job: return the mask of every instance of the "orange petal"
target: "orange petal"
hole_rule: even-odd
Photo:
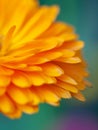
[[[61,34],[62,32],[65,32],[66,33],[66,32],[69,32],[69,30],[72,32],[73,31],[73,27],[69,26],[66,24],[61,22],[56,22],[51,25],[50,28],[43,33],[39,38],[41,37],[42,39],[43,37],[53,37],[53,36],[58,36],[59,37],[59,34]],[[67,31],[65,32],[65,31]]]
[[[43,77],[38,73],[30,73],[32,74],[29,73],[28,75],[30,78],[32,84],[36,86],[40,86],[45,83],[45,81]]]
[[[7,68],[3,66],[0,66],[0,71],[1,75],[8,75],[9,76],[13,74],[14,72],[14,70]]]
[[[81,59],[78,57],[72,57],[68,58],[62,57],[56,60],[57,61],[67,63],[72,64],[76,64],[81,62]]]
[[[77,99],[81,101],[85,101],[85,97],[79,92],[75,94],[72,94],[72,96],[73,96]]]
[[[41,53],[31,57],[31,56],[26,58],[25,56],[24,59],[23,59],[24,61],[22,63],[26,63],[30,65],[35,65],[35,64],[38,65],[38,64],[42,64],[48,62],[57,58],[61,57],[63,54],[61,52],[56,52],[55,51],[53,52],[51,51],[49,52],[47,51],[48,52]],[[19,59],[21,63],[22,60],[21,60],[21,56],[20,59]],[[13,59],[16,60],[16,59]],[[19,60],[17,59],[17,60]],[[18,62],[19,62],[19,61]]]
[[[7,87],[0,87],[0,96],[4,95],[7,89]]]
[[[62,69],[57,65],[50,63],[45,63],[47,64],[43,64],[42,66],[44,73],[48,75],[49,76],[53,77],[57,77],[63,74],[64,73]]]
[[[74,79],[67,75],[63,75],[57,78],[64,82],[74,85],[77,85],[78,84]]]
[[[32,93],[32,98],[33,96],[32,101],[32,105],[38,105],[40,102],[40,98],[36,92],[32,87],[31,89],[30,89]]]
[[[46,102],[51,103],[53,102],[54,103],[59,101],[59,97],[54,93],[49,90],[49,89],[43,87],[42,93],[43,93],[44,98]]]
[[[66,90],[55,85],[51,85],[51,87],[49,84],[49,89],[61,98],[66,98],[64,99],[69,98],[67,99],[71,98],[71,96],[70,92]]]
[[[4,95],[0,97],[0,110],[4,113],[13,113],[11,112],[15,111],[15,107],[12,101],[5,95]]]
[[[84,42],[82,41],[73,41],[69,42],[65,42],[62,47],[68,49],[75,50],[76,51],[82,49],[84,46]]]
[[[12,83],[13,83],[17,86],[21,87],[22,88],[30,87],[31,85],[31,83],[29,79],[28,75],[24,74],[26,73],[21,72],[17,72],[13,75],[12,79]]]
[[[0,87],[5,87],[9,85],[11,80],[12,79],[8,76],[0,75]]]
[[[9,118],[13,119],[17,118],[16,119],[21,117],[22,113],[22,111],[21,110],[17,108],[13,113],[8,113],[7,115],[7,112],[5,116],[9,117]]]
[[[15,41],[19,41],[17,40],[22,39],[22,41],[30,41],[30,39],[35,39],[37,37],[47,29],[55,19],[58,13],[58,8],[59,7],[55,6],[49,8],[46,6],[47,7],[42,7],[39,12],[37,12],[35,16],[32,17],[32,18],[26,25],[22,30],[21,34],[17,35],[20,36],[16,38]],[[48,12],[49,14],[51,15],[47,16]],[[32,29],[33,27],[33,31]]]
[[[9,28],[10,26],[11,28],[12,24],[17,26],[17,30],[20,29],[21,26],[24,21],[25,18],[29,11],[31,11],[32,7],[34,3],[33,4],[32,0],[26,0],[18,1],[18,2],[15,0],[14,0],[10,3],[6,3],[9,4],[9,8],[5,7],[7,8],[3,11],[6,11],[6,19],[8,19],[6,22],[5,26],[4,26],[2,31],[4,31],[2,33],[8,32],[7,31]],[[22,15],[20,17],[20,13],[21,11]],[[16,6],[17,4],[17,8]],[[24,9],[25,7],[25,11]]]
[[[22,109],[20,110],[27,114],[32,114],[38,112],[38,106],[33,106],[27,105],[26,105],[19,106],[19,109]]]
[[[21,104],[23,105],[28,103],[29,101],[30,103],[30,100],[27,94],[27,91],[25,89],[21,89],[16,87],[12,85],[7,89],[9,90],[7,90],[9,95],[16,103]]]
[[[14,27],[11,27],[6,35],[3,40],[2,43],[0,54],[2,55],[6,55],[7,52],[11,42],[12,36],[15,30],[16,26],[12,26]]]
[[[64,82],[60,81],[58,81],[57,85],[62,88],[71,92],[76,93],[78,92],[78,90],[74,85],[68,84]]]

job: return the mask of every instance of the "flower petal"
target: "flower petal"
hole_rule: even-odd
[[[64,89],[74,93],[78,93],[78,89],[73,85],[65,83],[66,82],[58,81],[57,85],[62,88],[64,88]]]
[[[74,85],[77,85],[78,84],[74,79],[67,75],[63,75],[57,78],[64,82]]]
[[[31,81],[30,83],[29,78],[25,73],[21,72],[16,72],[12,77],[12,83],[13,83],[17,86],[21,87],[22,88],[30,87],[31,85]]]
[[[47,63],[43,65],[42,66],[44,73],[48,75],[49,76],[53,77],[57,77],[63,74],[64,73],[62,69],[57,65],[51,63]]]
[[[47,103],[51,103],[54,102],[54,103],[59,101],[59,97],[48,89],[46,88],[48,87],[43,87],[42,93],[43,93],[44,98]]]
[[[13,100],[14,101],[19,104],[23,105],[28,103],[29,101],[30,103],[30,99],[29,99],[27,91],[24,89],[17,88],[16,86],[12,85],[11,85],[8,90],[7,90],[9,95]]]
[[[73,96],[77,99],[81,101],[85,101],[85,97],[79,92],[75,94],[72,94],[72,96]]]
[[[8,76],[0,75],[0,87],[5,87],[9,85],[11,80],[12,79]]]
[[[21,36],[19,33],[19,37],[16,37],[18,38],[14,40],[17,41],[21,39],[23,40],[21,41],[28,41],[29,39],[33,39],[37,37],[49,27],[54,20],[58,13],[58,7],[56,6],[54,6],[49,8],[47,7],[42,7],[38,13],[37,11],[37,16],[36,14],[34,18],[33,16],[30,22],[29,20],[29,23],[24,27],[26,28],[22,29]],[[49,13],[50,14],[49,16],[45,15]],[[33,30],[30,29],[33,28]],[[28,32],[29,30],[29,34]]]
[[[4,113],[11,113],[15,111],[15,107],[12,101],[5,95],[4,95],[0,97],[0,110]]]
[[[38,112],[38,106],[33,106],[27,105],[26,105],[19,106],[19,109],[22,109],[20,110],[27,114],[32,114]]]

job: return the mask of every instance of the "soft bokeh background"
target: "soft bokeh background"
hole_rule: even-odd
[[[92,82],[93,86],[92,88],[86,90],[85,93],[87,100],[85,103],[80,102],[72,99],[73,100],[64,100],[61,102],[61,106],[56,108],[46,105],[41,105],[40,108],[40,112],[37,114],[29,116],[27,115],[23,115],[22,119],[16,120],[10,120],[5,117],[2,115],[0,115],[0,130],[22,130],[20,129],[27,130],[98,130],[98,93],[98,43],[98,0],[40,0],[41,5],[46,5],[58,4],[61,8],[61,12],[58,18],[58,20],[67,22],[68,23],[76,27],[76,32],[80,35],[80,39],[84,40],[85,42],[84,56],[88,62],[90,74],[90,76],[89,80]]]

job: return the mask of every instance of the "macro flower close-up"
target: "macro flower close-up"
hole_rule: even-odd
[[[88,76],[88,72],[86,70],[86,65],[85,61],[82,56],[82,52],[81,51],[84,46],[84,42],[80,40],[78,36],[75,32],[72,26],[62,22],[56,20],[57,16],[59,12],[59,7],[55,5],[51,6],[40,6],[37,0],[0,0],[0,112],[6,116],[13,119],[21,117],[22,113],[32,114],[38,112],[39,104],[43,103],[47,103],[54,106],[58,106],[62,98],[66,99],[75,98],[81,101],[85,101],[84,96],[80,93],[90,84],[84,79]]]

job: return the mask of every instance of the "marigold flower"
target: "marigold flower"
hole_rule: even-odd
[[[55,106],[59,105],[60,98],[68,98],[74,97],[80,100],[84,101],[85,99],[80,91],[85,89],[87,82],[83,79],[89,74],[85,70],[86,65],[81,55],[81,50],[84,45],[83,41],[78,40],[78,36],[74,33],[74,29],[71,26],[61,22],[56,22],[55,20],[58,14],[59,10],[58,6],[39,6],[38,2],[35,0],[0,0],[0,112],[7,116],[11,118],[18,118],[21,116],[22,112],[30,114],[34,113],[38,111],[38,105],[45,102]]]

